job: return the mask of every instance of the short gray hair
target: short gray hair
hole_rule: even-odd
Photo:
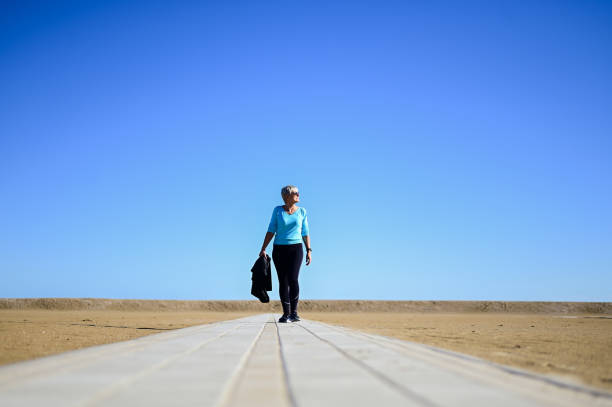
[[[288,185],[284,187],[283,187],[281,191],[281,195],[283,198],[290,195],[291,193],[296,192],[296,193],[299,192],[297,187],[293,185]]]

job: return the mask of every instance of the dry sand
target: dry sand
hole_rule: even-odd
[[[456,301],[361,301],[305,300],[300,303],[302,317],[345,326],[373,333],[427,344],[538,372],[576,379],[591,386],[612,390],[612,303]],[[236,318],[263,312],[280,312],[278,300],[266,305],[255,301],[177,301],[43,298],[39,299],[0,299],[0,365],[79,348],[131,339],[166,330]]]

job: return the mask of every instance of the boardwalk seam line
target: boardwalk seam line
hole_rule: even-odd
[[[139,349],[145,349],[168,339],[167,337],[159,338],[152,338],[144,343],[139,342],[135,343],[140,339],[149,339],[151,335],[130,340],[99,345],[83,348],[65,352],[65,353],[74,352],[79,352],[79,355],[70,355],[67,360],[62,360],[60,366],[48,366],[42,369],[28,371],[21,374],[16,374],[0,384],[0,389],[3,390],[19,384],[18,379],[29,379],[51,371],[54,373],[60,372],[64,373],[77,369],[102,358],[110,354],[114,355],[127,353],[142,345]],[[86,353],[91,353],[95,346],[106,347],[88,356]],[[68,356],[63,353],[57,354],[48,357],[66,358]],[[25,364],[29,362],[34,364],[40,360],[35,359],[24,361]],[[117,349],[106,348],[113,345],[124,345]],[[182,337],[188,337],[196,334],[199,332],[192,332]],[[170,332],[159,333],[166,334]],[[134,343],[129,342],[134,341]]]
[[[110,354],[126,353],[141,345],[141,350],[170,338],[174,338],[178,336],[187,337],[195,335],[217,324],[221,325],[250,317],[243,317],[235,319],[212,322],[149,335],[127,340],[91,346],[27,360],[8,365],[0,366],[0,389],[4,390],[20,384],[19,380],[39,376],[50,371],[54,373],[72,371]],[[1,378],[2,374],[14,369],[21,364],[35,365],[33,369],[23,372],[14,372],[7,378]],[[36,365],[46,363],[50,364],[42,368]],[[180,330],[189,330],[189,333],[181,333]],[[94,348],[98,348],[94,353]]]
[[[406,388],[399,383],[396,382],[377,370],[348,353],[327,339],[321,337],[301,324],[297,324],[302,328],[321,341],[326,343],[332,347],[345,357],[365,370],[369,373],[399,392],[405,397],[422,405],[428,407],[438,407],[438,405]]]
[[[274,321],[276,328],[279,347],[279,351],[283,370],[283,375],[288,397],[289,398],[290,406],[294,407],[298,407],[298,404],[290,382],[288,368],[286,360],[284,354],[280,331],[278,323],[276,319],[276,315],[274,315]]]
[[[612,394],[602,390],[567,383],[548,377],[509,366],[504,365],[458,352],[440,348],[417,342],[407,341],[432,352],[435,352],[454,359],[460,359],[463,361],[476,363],[486,367],[492,367],[502,372],[517,376],[542,382],[562,389],[597,398],[612,399]],[[316,321],[315,323],[320,325],[327,326],[339,332],[356,336],[362,336],[369,341],[382,347],[391,350],[402,353],[396,349],[384,346],[378,341],[382,339],[390,345],[400,348],[404,352],[411,351],[406,344],[401,343],[402,340],[381,335],[377,335],[377,338],[373,338],[371,334],[355,330],[351,330],[342,326],[334,326],[330,324],[326,324]],[[419,357],[430,359],[434,355],[425,355]],[[484,378],[479,375],[471,375],[481,380]]]
[[[244,369],[251,356],[256,344],[260,339],[264,330],[267,321],[264,321],[261,325],[261,327],[257,334],[239,361],[227,382],[226,382],[222,392],[214,405],[220,407],[227,405],[230,399],[231,393],[231,389],[238,383],[244,372]]]
[[[81,406],[94,405],[110,397],[118,391],[130,384],[160,369],[178,359],[194,352],[214,341],[224,336],[228,333],[237,329],[241,325],[237,325],[213,337],[208,339],[203,342],[180,353],[167,358],[140,371],[134,374],[109,385],[87,400],[80,403]]]

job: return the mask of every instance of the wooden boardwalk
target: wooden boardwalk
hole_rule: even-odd
[[[255,316],[180,329],[147,336],[138,339],[83,349],[0,367],[0,406],[264,406],[268,407],[341,406],[416,406],[420,407],[471,406],[503,407],[530,406],[612,406],[612,394],[432,347],[370,334],[307,320],[296,323],[277,324],[278,315],[262,314]]]

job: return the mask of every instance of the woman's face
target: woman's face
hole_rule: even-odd
[[[284,197],[284,199],[285,203],[289,205],[299,202],[299,192],[294,192]]]

